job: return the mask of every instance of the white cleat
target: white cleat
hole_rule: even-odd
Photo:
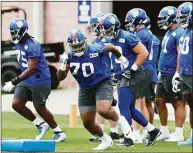
[[[106,135],[106,141],[102,140],[101,144],[98,144],[100,145],[96,147],[92,150],[99,150],[97,151],[101,150],[105,150],[109,148],[113,145],[113,141],[110,136]]]
[[[66,140],[66,136],[64,131],[57,131],[59,132],[54,132],[53,140],[55,140],[55,142],[62,142]]]
[[[176,133],[175,132],[171,134],[169,139],[165,140],[167,142],[180,142],[184,141],[184,136],[182,134]]]
[[[142,140],[140,134],[136,132],[131,132],[129,135],[129,136],[133,141],[135,143],[142,143]]]
[[[36,126],[38,130],[38,134],[35,139],[36,140],[41,140],[49,129],[49,125],[45,122],[42,122],[40,125]]]
[[[164,135],[162,132],[161,135],[158,136],[156,140],[157,141],[164,141],[170,138],[170,137],[169,133],[168,135]]]

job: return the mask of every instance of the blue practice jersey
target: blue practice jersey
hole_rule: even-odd
[[[193,57],[192,52],[193,47],[192,40],[193,42],[192,38],[193,32],[192,28],[187,28],[184,32],[180,38],[179,42],[180,52],[180,74],[187,75],[193,75],[193,68],[192,55]]]
[[[95,86],[100,82],[106,79],[111,77],[110,69],[108,69],[108,68],[104,60],[103,61],[103,57],[107,52],[105,46],[103,43],[93,43],[95,44],[88,45],[87,50],[84,55],[80,57],[74,56],[73,56],[71,51],[67,53],[68,55],[68,64],[70,64],[70,70],[73,76],[77,81],[78,83],[81,88],[91,88]]]
[[[158,83],[156,82],[158,81],[157,74],[157,66],[156,65],[159,52],[160,48],[160,41],[154,34],[153,36],[153,45],[152,49],[153,49],[150,54],[149,57],[152,57],[151,64],[152,62],[153,71],[152,78],[152,82]]]
[[[103,59],[107,65],[108,69],[112,69],[111,58],[111,53],[107,54],[106,53],[103,57]],[[98,37],[92,41],[92,45],[94,43],[108,43],[109,41],[107,38],[103,37]],[[113,56],[115,56],[114,54]]]
[[[176,29],[172,30],[168,30],[163,39],[161,49],[161,53],[159,61],[159,71],[162,73],[160,74],[169,75],[174,75],[176,70],[177,62],[177,48],[179,40],[181,36],[184,31],[184,29],[180,26],[179,25]]]
[[[118,35],[115,39],[110,40],[110,43],[114,45],[115,45],[123,55],[124,56],[128,59],[129,63],[129,65],[127,69],[131,67],[135,61],[137,56],[137,54],[131,50],[139,43],[140,39],[135,35],[121,29],[120,28]],[[121,68],[120,61],[114,56],[111,57],[111,58],[114,71],[115,75],[116,76],[120,76],[123,72],[123,70]],[[140,68],[139,69],[140,71]]]
[[[51,78],[50,73],[46,59],[45,59],[43,51],[40,44],[35,40],[30,37],[26,39],[24,43],[20,43],[16,45],[16,48],[18,52],[18,60],[21,71],[24,72],[28,67],[28,59],[38,58],[38,64],[36,70],[37,71],[26,79],[21,82],[20,84],[27,86],[31,86],[31,87],[35,86],[51,84]]]
[[[153,56],[150,56],[152,49],[153,36],[151,32],[145,27],[136,32],[136,34],[140,39],[140,40],[144,46],[145,46],[149,53],[149,55],[145,61],[144,61],[143,65],[144,69],[148,70],[152,72],[153,72],[153,68],[151,63],[152,57]]]

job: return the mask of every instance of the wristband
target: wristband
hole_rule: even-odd
[[[13,85],[16,85],[22,81],[20,77],[18,76],[14,78],[11,80],[11,81]]]
[[[131,67],[132,70],[136,71],[138,68],[138,66],[134,63]]]

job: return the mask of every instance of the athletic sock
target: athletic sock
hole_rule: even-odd
[[[118,126],[114,127],[111,127],[110,130],[112,133],[117,133],[118,135]]]
[[[40,125],[43,121],[37,117],[36,118],[34,121],[31,122],[36,126]]]
[[[149,132],[150,132],[156,128],[152,125],[152,124],[148,122],[147,126],[143,128],[145,129]]]
[[[161,126],[161,130],[163,135],[167,136],[170,135],[169,129],[167,124],[166,126]]]
[[[62,131],[60,127],[59,128],[59,124],[57,127],[52,130],[55,132],[61,132]]]
[[[177,133],[183,135],[183,127],[176,127],[175,129],[175,133]]]

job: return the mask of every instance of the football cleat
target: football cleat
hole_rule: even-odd
[[[64,131],[57,131],[59,132],[54,132],[54,135],[52,139],[56,141],[57,142],[61,142],[65,140],[66,140],[66,136]]]
[[[164,141],[170,138],[170,135],[164,135],[163,133],[157,137],[156,141]]]
[[[171,134],[169,139],[164,140],[167,142],[180,142],[184,141],[184,137],[183,134],[177,133],[175,132]]]
[[[36,140],[41,140],[49,129],[49,125],[45,122],[43,122],[39,125],[36,125],[36,126],[38,130],[38,134],[35,139]]]
[[[99,143],[99,146],[96,147],[92,150],[105,150],[109,148],[113,145],[113,141],[110,136],[106,135],[106,137],[105,142],[103,139],[100,145]]]
[[[130,138],[128,138],[124,137],[124,140],[115,146],[120,147],[133,147],[134,145],[134,143],[132,139]]]
[[[120,138],[118,133],[114,132],[110,132],[110,137],[111,137],[113,141],[120,141]]]
[[[178,142],[177,145],[180,146],[192,146],[192,137],[189,137],[186,141],[182,142]]]
[[[147,146],[152,146],[155,142],[157,138],[161,133],[161,130],[156,128],[155,129],[147,133],[149,134],[148,137],[148,141],[144,144]]]
[[[89,141],[94,142],[101,141],[98,136],[91,136],[89,139]]]

